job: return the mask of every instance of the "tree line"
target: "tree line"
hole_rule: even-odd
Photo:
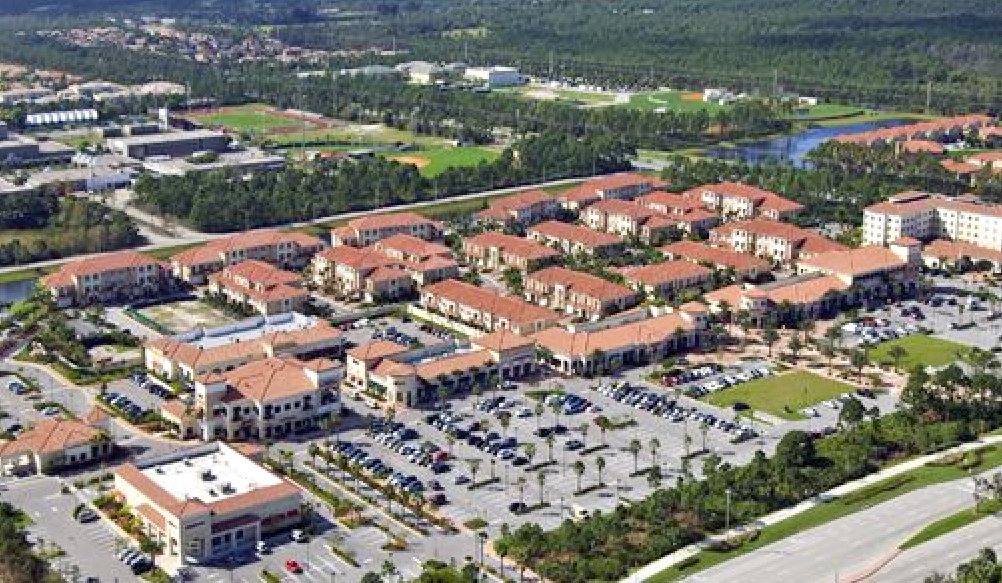
[[[24,515],[8,502],[1,502],[0,507],[0,580],[9,583],[54,583],[62,580],[58,575],[50,571],[45,561],[33,553],[32,545],[28,542],[26,531],[23,526]]]
[[[193,173],[177,177],[141,177],[135,185],[136,203],[159,214],[174,217],[201,231],[221,232],[309,220],[330,215],[448,197],[480,190],[506,187],[560,178],[618,171],[630,168],[629,157],[636,152],[615,138],[598,137],[581,140],[558,134],[544,134],[523,140],[504,151],[497,160],[483,163],[475,167],[449,169],[433,178],[423,177],[414,166],[376,157],[358,160],[321,160],[307,167],[294,166],[280,171],[256,172],[245,179],[226,171]]]
[[[636,568],[677,550],[723,528],[728,517],[732,524],[742,524],[779,509],[789,507],[838,485],[863,476],[905,457],[933,452],[973,439],[977,434],[1002,426],[1002,380],[980,367],[967,376],[954,365],[930,377],[921,367],[912,372],[898,411],[882,416],[861,406],[843,408],[840,423],[844,429],[828,438],[795,430],[784,435],[771,458],[759,450],[748,464],[734,467],[714,453],[703,458],[703,479],[697,481],[683,465],[683,475],[673,484],[656,490],[646,498],[576,523],[569,520],[548,533],[535,523],[521,526],[496,542],[512,559],[551,580],[562,583],[617,580]]]

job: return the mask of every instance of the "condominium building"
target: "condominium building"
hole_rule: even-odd
[[[577,328],[551,328],[532,335],[540,349],[548,353],[549,364],[562,374],[595,374],[606,368],[615,369],[654,363],[671,354],[700,346],[708,324],[706,307],[697,303],[687,303],[677,309],[638,309]]]
[[[560,201],[555,197],[543,191],[537,190],[528,190],[510,196],[492,201],[487,209],[481,211],[478,215],[479,222],[507,226],[519,225],[526,226],[557,217],[561,209]]]
[[[671,260],[665,262],[643,266],[625,267],[619,270],[630,287],[642,293],[648,298],[664,298],[673,299],[678,297],[687,290],[696,292],[705,290],[711,286],[713,279],[713,270],[692,262]]]
[[[490,332],[495,331],[508,330],[521,334],[529,334],[556,324],[559,316],[550,310],[511,296],[507,296],[454,279],[449,279],[421,289],[421,307],[468,325]]]
[[[413,407],[431,404],[441,399],[442,394],[450,398],[464,393],[477,386],[489,389],[489,384],[530,375],[536,370],[535,341],[509,331],[499,331],[459,343],[448,342],[427,347],[411,349],[383,340],[360,346],[349,351],[344,386],[350,391],[367,393],[376,396],[389,406],[399,405]]]
[[[748,219],[760,216],[778,221],[790,219],[803,209],[802,205],[769,191],[752,186],[733,182],[720,183],[703,185],[686,191],[682,196],[702,202],[707,208],[718,212],[729,219]]]
[[[220,272],[209,275],[209,292],[220,296],[231,302],[248,306],[260,314],[265,316],[295,311],[301,311],[308,297],[307,291],[300,286],[300,278],[298,274],[283,270],[261,261],[249,260],[225,268]]]
[[[771,266],[769,262],[757,257],[723,248],[711,246],[701,242],[683,240],[661,247],[660,252],[665,255],[667,259],[692,262],[726,272],[731,272],[737,279],[756,279],[761,275],[769,272]]]
[[[320,239],[299,232],[282,232],[275,230],[259,230],[240,234],[212,241],[204,245],[185,250],[173,256],[170,261],[171,269],[177,278],[194,285],[201,285],[207,283],[209,274],[220,272],[225,267],[249,260],[261,261],[285,269],[297,270],[306,266],[314,255],[326,246]]]
[[[193,562],[197,563],[252,550],[256,543],[275,533],[302,524],[303,493],[295,484],[271,472],[237,448],[218,442],[174,451],[124,464],[115,473],[114,490],[136,517],[145,533],[161,545],[165,563],[174,567]]]
[[[40,284],[48,290],[57,306],[62,307],[110,303],[157,297],[168,293],[175,289],[175,283],[166,265],[155,259],[133,251],[126,251],[102,255],[87,259],[73,260],[60,266],[59,270],[40,279]]]
[[[660,191],[656,191],[637,198],[636,202],[646,208],[668,216],[675,221],[677,230],[686,234],[704,234],[721,222],[720,213],[709,210],[703,201],[675,194]]]
[[[550,267],[528,274],[524,281],[524,295],[527,300],[560,312],[588,319],[597,319],[632,307],[638,304],[640,300],[639,294],[627,287],[590,274],[584,273],[561,267]]]
[[[625,241],[619,236],[595,230],[585,226],[555,221],[546,221],[528,228],[527,237],[538,242],[558,249],[566,255],[583,255],[603,257],[611,257],[622,253],[625,249]]]
[[[727,223],[710,231],[710,243],[741,253],[757,256],[779,264],[791,264],[798,259],[807,258],[826,252],[845,250],[846,247],[812,231],[769,219],[758,217],[754,219]]]
[[[631,200],[665,184],[660,180],[648,178],[635,173],[620,173],[617,174],[589,179],[582,184],[563,192],[559,196],[562,205],[569,210],[579,210],[591,204],[601,200]]]
[[[928,241],[932,239],[944,239],[969,243],[981,247],[1002,251],[1002,206],[976,203],[924,192],[904,192],[892,197],[887,201],[865,208],[863,220],[863,243],[870,245],[886,245],[900,238],[912,238]]]
[[[648,244],[656,244],[666,239],[675,231],[677,222],[667,215],[647,208],[635,202],[623,200],[602,200],[585,208],[580,215],[583,222],[590,228],[624,237],[636,238]]]
[[[483,270],[501,270],[510,268],[525,271],[531,271],[556,262],[560,259],[561,253],[536,241],[492,231],[488,231],[462,240],[462,250],[468,262]]]
[[[450,248],[439,243],[430,242],[411,235],[397,234],[374,243],[373,247],[393,259],[400,262],[400,267],[409,274],[418,287],[459,276],[459,266]]]
[[[347,225],[332,230],[331,235],[333,246],[348,245],[358,247],[364,247],[397,234],[405,234],[426,240],[433,240],[441,237],[442,231],[441,224],[416,213],[410,212],[379,214],[362,217],[350,220]]]

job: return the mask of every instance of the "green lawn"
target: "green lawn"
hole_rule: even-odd
[[[763,411],[781,418],[795,420],[804,418],[798,410],[852,391],[854,387],[848,384],[800,370],[754,380],[726,389],[711,393],[704,398],[708,403],[723,407],[730,407],[737,402],[747,403],[754,410]]]
[[[388,158],[397,159],[403,162],[413,162],[418,166],[422,175],[429,177],[434,177],[451,168],[458,167],[473,167],[478,165],[482,162],[489,162],[497,159],[500,154],[497,150],[475,146],[466,146],[462,147],[451,147],[424,149],[400,152],[386,152],[381,154]]]
[[[992,516],[1002,509],[1002,503],[998,500],[993,499],[980,503],[977,513],[974,508],[968,508],[933,522],[925,527],[902,544],[899,548],[905,550],[924,543],[959,529],[987,517]]]
[[[958,353],[968,352],[969,347],[958,343],[922,334],[914,334],[901,338],[880,343],[869,350],[870,359],[874,362],[883,362],[894,365],[894,360],[889,354],[890,349],[895,346],[901,346],[907,353],[900,361],[901,367],[905,370],[910,370],[917,365],[942,366],[955,361],[959,358]]]
[[[795,107],[793,112],[786,117],[792,120],[805,120],[826,119],[840,117],[845,117],[862,114],[863,110],[858,107],[835,104],[820,104],[813,106],[807,106]]]
[[[684,569],[669,568],[647,579],[644,583],[665,583],[682,579],[726,561],[753,551],[804,531],[866,509],[904,494],[935,484],[968,477],[968,466],[971,472],[978,473],[1002,465],[1002,448],[988,446],[977,451],[982,456],[975,465],[965,466],[961,464],[942,466],[925,466],[873,484],[842,499],[818,506],[763,529],[755,540],[729,552],[715,551],[710,550],[699,553],[697,563]]]
[[[220,108],[217,112],[195,114],[190,116],[201,123],[209,125],[222,126],[235,131],[248,131],[266,133],[276,128],[303,127],[303,123],[296,120],[284,117],[276,113],[270,112],[271,107],[263,104],[249,104],[240,106]]]
[[[685,93],[678,91],[667,91],[663,92],[639,93],[632,96],[628,104],[624,105],[633,109],[648,110],[654,110],[663,108],[679,112],[694,112],[704,109],[711,113],[728,108],[715,103],[709,103],[694,99],[684,99]]]

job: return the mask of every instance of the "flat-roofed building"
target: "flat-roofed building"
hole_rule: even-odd
[[[462,240],[462,250],[468,262],[483,270],[502,270],[510,268],[522,271],[531,271],[556,262],[561,256],[560,252],[532,240],[493,231],[488,231]]]
[[[507,296],[454,279],[449,279],[421,289],[421,307],[471,326],[490,332],[494,331],[509,330],[521,334],[529,334],[556,324],[559,318],[555,312],[527,302],[519,298]]]
[[[336,358],[342,356],[345,341],[341,332],[325,320],[296,313],[287,313],[275,316],[249,318],[223,327],[206,329],[201,328],[182,334],[150,340],[144,345],[144,365],[153,373],[168,380],[178,380],[190,383],[200,376],[213,372],[222,373],[254,361],[272,357],[293,357],[306,361],[322,358]]]
[[[528,274],[524,279],[524,294],[527,300],[557,311],[588,319],[596,319],[631,308],[640,302],[640,295],[628,287],[588,274],[561,267],[550,267]]]
[[[401,405],[411,407],[430,405],[440,400],[443,393],[448,399],[467,393],[476,385],[486,389],[492,384],[529,375],[536,371],[535,341],[506,330],[484,335],[461,343],[448,342],[427,347],[412,349],[386,341],[378,341],[349,350],[344,387],[349,390],[377,395],[388,406]]]
[[[156,542],[161,543],[165,562],[170,565],[197,563],[252,549],[256,542],[278,532],[303,523],[303,497],[300,489],[290,481],[274,474],[236,448],[217,442],[126,463],[115,472],[114,490],[140,522],[143,531]]]
[[[280,269],[268,263],[256,260],[247,260],[225,268],[220,272],[209,275],[209,292],[220,296],[233,303],[249,306],[260,314],[265,316],[302,310],[308,297],[308,292],[301,287],[300,275]]]
[[[963,242],[994,250],[1002,250],[1002,206],[975,202],[922,192],[903,192],[892,197],[887,201],[864,208],[863,229],[863,243],[869,245],[884,245],[901,238],[913,238],[925,241],[940,239]]]
[[[224,151],[228,148],[231,138],[224,133],[207,130],[195,130],[189,131],[125,137],[109,139],[106,143],[112,152],[125,156],[138,159],[143,159],[153,156],[159,156],[182,157],[205,151],[219,152]]]
[[[643,365],[656,362],[668,355],[701,346],[703,334],[707,327],[707,308],[701,304],[689,302],[676,310],[654,309],[638,309],[579,328],[549,328],[531,336],[549,356],[549,364],[560,373],[572,375],[599,373],[608,368],[614,369]]]
[[[585,226],[555,221],[546,221],[528,228],[527,237],[548,246],[557,248],[566,255],[583,255],[603,257],[611,257],[622,253],[625,249],[625,243],[623,239],[616,235],[595,230]]]
[[[306,266],[314,255],[325,248],[325,244],[318,238],[294,231],[284,232],[270,229],[242,233],[215,240],[200,246],[185,250],[172,256],[170,260],[171,268],[177,278],[194,285],[200,285],[207,282],[208,275],[221,271],[227,266],[250,260],[262,261],[287,270],[299,270]]]
[[[377,214],[350,220],[347,225],[331,230],[331,238],[333,246],[346,245],[358,247],[364,247],[397,234],[406,234],[428,241],[440,238],[442,234],[442,225],[417,213],[409,212]]]
[[[55,272],[41,278],[40,282],[51,294],[57,306],[92,305],[159,297],[175,289],[175,282],[166,265],[155,259],[133,251],[125,251],[101,255],[86,259],[72,260],[64,264]]]

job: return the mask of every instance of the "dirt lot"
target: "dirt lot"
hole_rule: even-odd
[[[235,320],[221,311],[197,300],[188,300],[147,307],[139,310],[140,313],[176,333],[184,332],[199,327],[215,327],[231,323]]]

